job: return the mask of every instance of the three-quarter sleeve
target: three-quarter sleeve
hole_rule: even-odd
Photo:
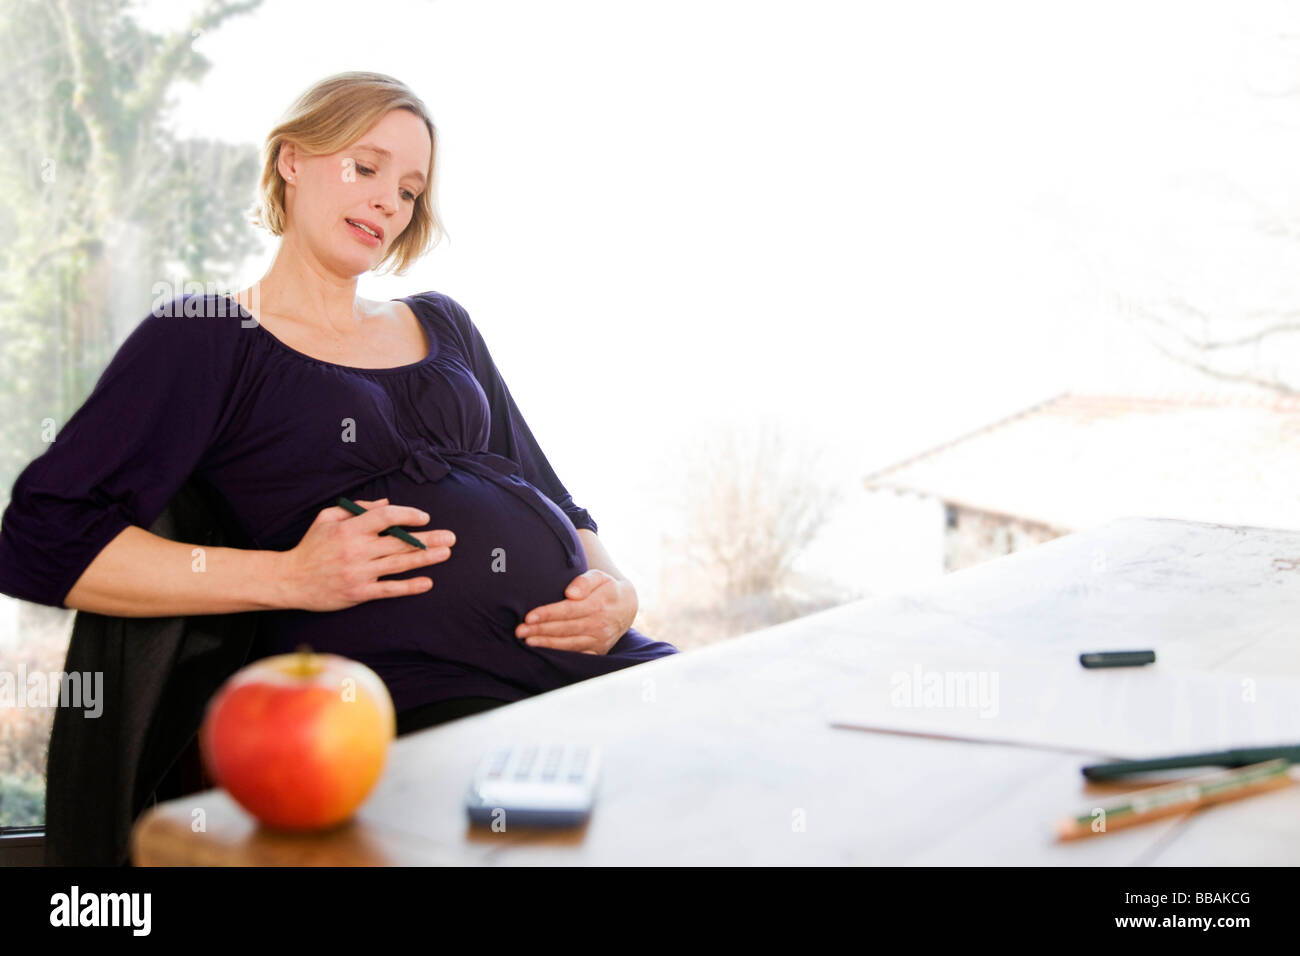
[[[523,477],[547,496],[569,517],[575,527],[598,531],[597,523],[586,509],[577,505],[568,491],[560,481],[533,435],[496,366],[482,335],[464,308],[448,297],[440,296],[448,306],[461,337],[471,369],[487,396],[491,417],[488,451],[511,458],[521,466]]]
[[[130,524],[148,529],[200,463],[224,423],[234,371],[239,318],[211,307],[212,297],[179,299],[149,313],[121,344],[84,403],[55,434],[47,450],[28,464],[15,480],[10,501],[0,521],[0,592],[22,600],[62,607],[68,592],[103,548]]]

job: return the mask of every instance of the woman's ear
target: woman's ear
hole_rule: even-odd
[[[281,146],[277,158],[277,167],[282,177],[289,183],[293,183],[296,178],[296,162],[297,156],[295,143],[286,141]]]

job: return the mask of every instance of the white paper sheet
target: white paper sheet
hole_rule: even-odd
[[[870,669],[859,694],[834,702],[826,715],[832,726],[1018,745],[1103,757],[1138,758],[1251,746],[1300,745],[1300,680],[1240,674],[1176,673],[1160,669],[1159,663],[1137,668],[1084,669],[1074,660],[957,661],[913,658]]]

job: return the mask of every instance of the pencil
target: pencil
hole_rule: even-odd
[[[1290,762],[1280,758],[1232,770],[1217,772],[1176,783],[1123,795],[1110,804],[1099,807],[1087,813],[1060,820],[1057,825],[1058,840],[1070,840],[1090,836],[1180,813],[1199,807],[1227,801],[1290,785],[1293,781],[1288,774]]]
[[[424,544],[406,531],[396,526],[391,526],[378,533],[382,535],[389,534],[421,549],[427,549]],[[337,504],[355,515],[363,515],[367,510],[347,497],[340,496],[337,500]]]

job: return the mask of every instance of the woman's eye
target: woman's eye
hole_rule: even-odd
[[[374,171],[367,167],[357,164],[355,168],[363,175],[372,175]],[[408,190],[404,190],[403,192],[404,198],[412,202],[417,198]]]

